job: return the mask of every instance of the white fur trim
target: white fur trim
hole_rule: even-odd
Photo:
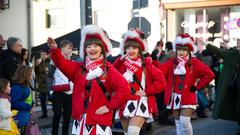
[[[129,82],[133,82],[133,76],[134,72],[133,74],[130,70],[127,69],[125,73],[124,72],[123,77]]]
[[[102,29],[95,25],[87,25],[83,27],[81,31],[81,35],[80,50],[80,58],[82,58],[83,60],[84,56],[84,46],[86,35],[91,34],[89,35],[93,34],[97,34],[96,33],[100,34],[101,38],[102,36],[103,43],[104,41],[107,46],[108,50],[108,52],[106,52],[106,54],[108,57],[111,53],[112,49],[112,45],[109,39],[106,35]]]
[[[198,49],[197,47],[191,39],[190,37],[186,38],[181,38],[181,36],[177,36],[174,41],[172,45],[173,49],[173,51],[176,51],[176,44],[180,44],[183,45],[187,43],[188,43],[192,45],[193,49],[192,53],[194,54],[197,53]]]
[[[127,38],[137,38],[141,41],[143,42],[145,50],[143,50],[143,54],[146,54],[148,51],[148,44],[146,39],[141,39],[139,34],[135,31],[131,30],[127,31],[124,35],[122,42],[120,44],[120,51],[121,55],[124,55],[124,46]]]
[[[103,74],[103,70],[99,67],[98,67],[93,70],[89,70],[89,71],[86,76],[87,81],[88,80],[91,80],[97,77],[99,77]]]

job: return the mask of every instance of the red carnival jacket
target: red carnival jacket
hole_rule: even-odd
[[[191,92],[190,89],[191,86],[197,86],[195,87],[199,90],[205,86],[212,80],[213,80],[214,76],[213,72],[211,71],[209,67],[196,58],[192,58],[191,66],[187,66],[185,65],[186,70],[185,81],[184,89],[183,90],[181,104],[184,105],[194,105],[197,103],[196,96],[195,92]],[[167,84],[164,96],[164,103],[166,106],[169,102],[172,92],[173,83],[174,71],[174,60],[173,58],[161,64],[160,63],[159,61],[153,61],[153,64],[161,70],[164,74],[167,80]],[[196,83],[197,79],[199,79],[197,83],[196,85]]]
[[[157,112],[157,107],[156,103],[155,94],[159,93],[165,89],[166,85],[166,81],[163,73],[159,70],[153,65],[152,66],[152,62],[151,58],[147,57],[146,56],[144,63],[145,61],[146,73],[145,71],[146,77],[145,92],[148,98],[148,102],[149,112],[153,114],[154,116]],[[119,59],[121,58],[118,58],[113,64],[116,69],[122,74],[126,72],[126,68],[123,63],[124,62]],[[137,77],[139,81],[141,81],[142,75],[142,73],[138,74],[135,74]]]
[[[60,49],[51,49],[51,57],[54,63],[61,71],[65,75],[74,83],[72,98],[72,117],[75,119],[80,120],[85,112],[87,116],[86,124],[93,125],[97,124],[107,126],[111,126],[112,122],[113,110],[118,108],[124,104],[131,98],[131,94],[130,89],[126,80],[122,76],[110,63],[106,62],[107,70],[107,75],[103,83],[106,88],[111,96],[110,101],[108,101],[101,88],[95,79],[92,82],[89,98],[88,108],[86,108],[84,113],[84,101],[86,97],[86,90],[85,90],[87,82],[86,78],[86,74],[83,74],[82,69],[82,64],[84,63],[79,62],[75,62],[65,59],[62,55]],[[110,111],[107,113],[100,115],[95,114],[96,109],[106,105]]]

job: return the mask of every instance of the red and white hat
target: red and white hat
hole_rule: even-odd
[[[139,43],[141,49],[142,49],[143,54],[147,53],[148,52],[148,48],[147,41],[144,37],[143,39],[144,34],[145,33],[137,29],[131,29],[124,34],[122,42],[120,44],[120,51],[121,55],[124,55],[125,50],[124,52],[125,43],[130,40],[134,40],[134,41],[138,42],[138,45]]]
[[[193,37],[192,37],[187,33],[183,34],[181,34],[177,35],[177,36],[174,41],[173,44],[173,50],[176,51],[176,47],[179,46],[184,46],[188,47],[190,51],[194,54],[197,53],[198,49],[196,45],[195,46],[194,41]]]
[[[85,44],[86,40],[90,39],[95,38],[101,41],[103,45],[104,50],[106,54],[106,56],[109,56],[111,54],[112,46],[112,45],[109,39],[103,30],[104,29],[102,29],[95,25],[87,25],[83,27],[81,31],[81,35],[80,52],[80,58],[83,59],[84,59],[85,51]]]

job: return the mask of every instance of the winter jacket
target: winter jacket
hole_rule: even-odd
[[[11,130],[11,125],[10,127],[11,123],[10,123],[11,121],[10,120],[12,116],[11,108],[11,104],[8,99],[4,98],[0,98],[0,129],[9,130]]]
[[[183,87],[182,97],[181,104],[184,105],[193,105],[197,104],[196,96],[195,92],[191,92],[190,90],[191,86],[196,86],[197,90],[199,90],[205,86],[211,81],[213,80],[214,76],[213,72],[211,71],[209,67],[196,58],[192,58],[192,61],[191,66],[186,64],[185,65],[186,70],[185,81],[186,82]],[[173,83],[174,79],[173,77],[174,77],[175,60],[172,58],[173,59],[169,59],[168,61],[161,64],[160,65],[159,61],[154,61],[153,64],[161,70],[164,74],[166,78],[167,82],[168,86],[167,84],[166,89],[164,95],[164,103],[166,106],[169,102],[172,92]],[[197,78],[199,80],[196,85]]]
[[[106,63],[107,69],[107,74],[104,80],[103,84],[111,96],[109,102],[108,100],[103,92],[103,91],[95,79],[92,80],[92,84],[90,90],[88,107],[84,109],[84,102],[86,98],[86,86],[87,82],[86,77],[87,70],[83,71],[83,62],[74,62],[70,60],[66,60],[62,55],[60,49],[51,49],[51,57],[54,63],[68,79],[74,83],[73,93],[72,98],[72,117],[77,120],[81,119],[84,113],[86,113],[86,124],[93,125],[97,124],[107,126],[111,126],[112,122],[113,110],[118,108],[128,100],[131,96],[130,89],[128,86],[126,81],[118,71],[108,62]],[[96,110],[105,105],[110,111],[104,114],[100,115],[95,114]]]
[[[157,113],[157,107],[156,103],[155,94],[159,93],[164,90],[164,89],[166,86],[166,81],[164,76],[162,72],[154,66],[152,65],[152,61],[150,57],[146,57],[144,63],[145,61],[145,66],[146,70],[145,75],[146,76],[145,81],[145,91],[146,95],[148,98],[148,104],[149,112],[153,114],[153,115]],[[120,61],[120,56],[114,63],[114,67],[122,74],[124,74],[126,71],[126,67],[123,63],[125,62],[121,60]],[[138,73],[135,74],[139,81],[141,80],[142,76],[142,71],[140,74]]]
[[[20,54],[16,53],[9,49],[5,51],[4,52],[4,56],[3,56],[1,64],[2,64],[2,68],[3,78],[5,78],[9,80],[11,80],[12,77],[17,68],[17,64],[19,64]]]
[[[54,73],[54,80],[53,84],[52,89],[54,92],[63,92],[67,94],[72,94],[73,87],[73,83],[57,68]]]
[[[32,106],[32,102],[30,90],[29,88],[20,84],[14,84],[10,87],[12,88],[11,91],[10,95],[11,97],[11,106],[12,110],[17,110],[18,112],[16,116],[14,118],[17,122],[17,126],[19,127],[26,126],[28,123],[30,119],[30,113]]]
[[[231,82],[235,73],[238,72],[239,75],[240,73],[239,65],[240,63],[240,52],[233,48],[232,48],[228,50],[223,50],[216,47],[212,45],[207,45],[207,50],[217,55],[218,57],[223,58],[223,67],[222,72],[220,75],[218,84],[216,87],[215,95],[216,95],[215,99],[215,103],[212,115],[214,119],[218,119],[218,118],[222,119],[231,120],[235,121],[237,119],[236,108],[236,96],[239,100],[240,94],[237,96],[237,92],[240,93],[239,85],[240,83],[240,79],[237,80],[239,81],[235,83],[238,84],[238,89],[229,89],[229,85]],[[238,64],[238,69],[237,67]]]
[[[36,65],[35,70],[36,78],[36,82],[38,85],[37,91],[41,93],[47,93],[49,90],[50,84],[47,72],[48,72],[48,66],[50,62],[50,58],[47,58],[47,59],[41,62],[40,64]]]

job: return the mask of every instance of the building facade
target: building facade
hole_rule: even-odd
[[[183,0],[180,2],[176,0],[165,0],[164,3],[166,11],[167,9],[166,32],[166,40],[173,41],[175,37],[178,33],[188,33],[196,39],[196,42],[201,52],[204,48],[203,44],[210,43],[218,46],[220,42],[224,42],[231,46],[236,46],[236,39],[239,38],[240,32],[240,0]]]
[[[130,21],[135,17],[144,17],[150,24],[150,31],[148,38],[149,52],[151,52],[155,46],[158,40],[159,41],[161,38],[165,38],[160,33],[160,24],[161,22],[159,12],[159,0],[92,0],[92,8],[93,24],[95,24],[101,27],[107,31],[110,38],[116,41],[121,42],[123,34],[128,30]],[[141,6],[143,7],[139,8],[136,7],[139,1],[142,2]],[[113,55],[117,55],[118,52],[119,54],[119,50],[113,50]],[[142,29],[144,29],[144,26],[142,26]]]
[[[61,36],[65,34],[76,30],[80,28],[80,0],[0,0],[0,2],[9,2],[9,7],[2,9],[0,6],[0,35],[1,33],[6,40],[9,36],[13,36],[21,38],[23,47],[30,49],[35,46],[45,43],[48,37],[51,36],[54,38]]]

